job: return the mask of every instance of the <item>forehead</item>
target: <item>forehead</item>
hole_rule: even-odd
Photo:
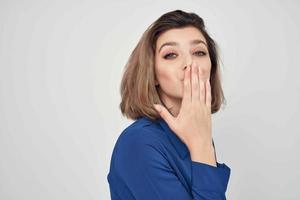
[[[195,39],[200,39],[206,42],[205,38],[203,35],[197,28],[193,27],[185,27],[183,28],[176,28],[168,30],[161,34],[158,38],[156,44],[156,49],[158,49],[163,43],[171,41],[178,42],[179,44],[182,43],[189,43],[191,39],[192,40]]]

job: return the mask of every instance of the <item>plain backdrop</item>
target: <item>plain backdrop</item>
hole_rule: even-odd
[[[299,148],[300,74],[299,50],[300,38],[300,1],[261,0],[243,1],[236,0],[222,1],[202,0],[196,1],[160,1],[152,0],[120,1],[34,0],[22,1],[1,0],[0,5],[0,200],[51,200],[58,199],[87,200],[110,199],[107,177],[111,155],[115,142],[122,130],[132,122],[121,115],[119,108],[120,99],[119,88],[123,69],[131,52],[148,26],[164,13],[177,9],[195,13],[204,19],[208,31],[220,47],[222,82],[227,104],[217,113],[213,115],[213,135],[215,142],[218,161],[226,163],[232,170],[226,195],[229,200],[295,200],[300,199],[299,185],[300,171]]]

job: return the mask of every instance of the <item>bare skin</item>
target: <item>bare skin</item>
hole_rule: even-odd
[[[157,41],[157,48],[155,61],[156,83],[159,86],[158,91],[161,98],[167,108],[161,105],[155,105],[155,108],[173,131],[187,146],[190,152],[191,158],[193,161],[205,163],[216,167],[216,162],[214,154],[214,149],[212,145],[211,116],[211,91],[209,79],[210,74],[211,64],[207,48],[205,39],[199,30],[193,27],[187,27],[180,29],[172,29],[167,31],[160,36]],[[159,52],[160,46],[169,41],[177,41],[177,46],[167,49],[170,45],[163,47]],[[192,45],[190,41],[195,39],[202,40],[205,44],[201,43]],[[166,59],[165,54],[170,52],[179,56]],[[200,50],[207,54],[195,54]]]

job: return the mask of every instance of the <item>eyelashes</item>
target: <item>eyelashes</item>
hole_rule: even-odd
[[[206,54],[206,52],[202,51],[196,51],[195,54],[196,54],[201,57],[201,56],[205,56]],[[163,57],[164,59],[168,59],[171,58],[171,59],[175,57],[170,57],[170,55],[174,55],[177,53],[169,53],[164,56]]]

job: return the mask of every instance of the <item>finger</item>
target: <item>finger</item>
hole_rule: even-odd
[[[191,102],[191,92],[190,75],[191,67],[189,66],[188,65],[184,72],[184,76],[183,91],[183,96],[182,100],[181,107],[185,105],[190,102]]]
[[[206,84],[206,104],[209,109],[210,111],[211,109],[211,90],[210,81],[208,77]]]
[[[200,87],[199,91],[200,89],[200,102],[204,104],[205,104],[205,84],[203,80],[201,79],[199,80],[200,84],[199,82]]]
[[[196,102],[197,101],[198,101],[200,96],[199,87],[198,69],[198,68],[195,63],[192,63],[192,101]]]
[[[171,128],[174,122],[174,118],[164,106],[157,104],[153,104],[154,107],[159,114],[160,114],[161,117],[161,119],[162,117]]]
[[[201,78],[202,77],[202,73],[200,67],[201,66],[198,66],[198,70],[199,86],[199,95],[200,93],[199,97],[200,96],[199,98],[201,103],[205,103],[205,89],[203,92],[203,87],[205,87],[205,86]]]

